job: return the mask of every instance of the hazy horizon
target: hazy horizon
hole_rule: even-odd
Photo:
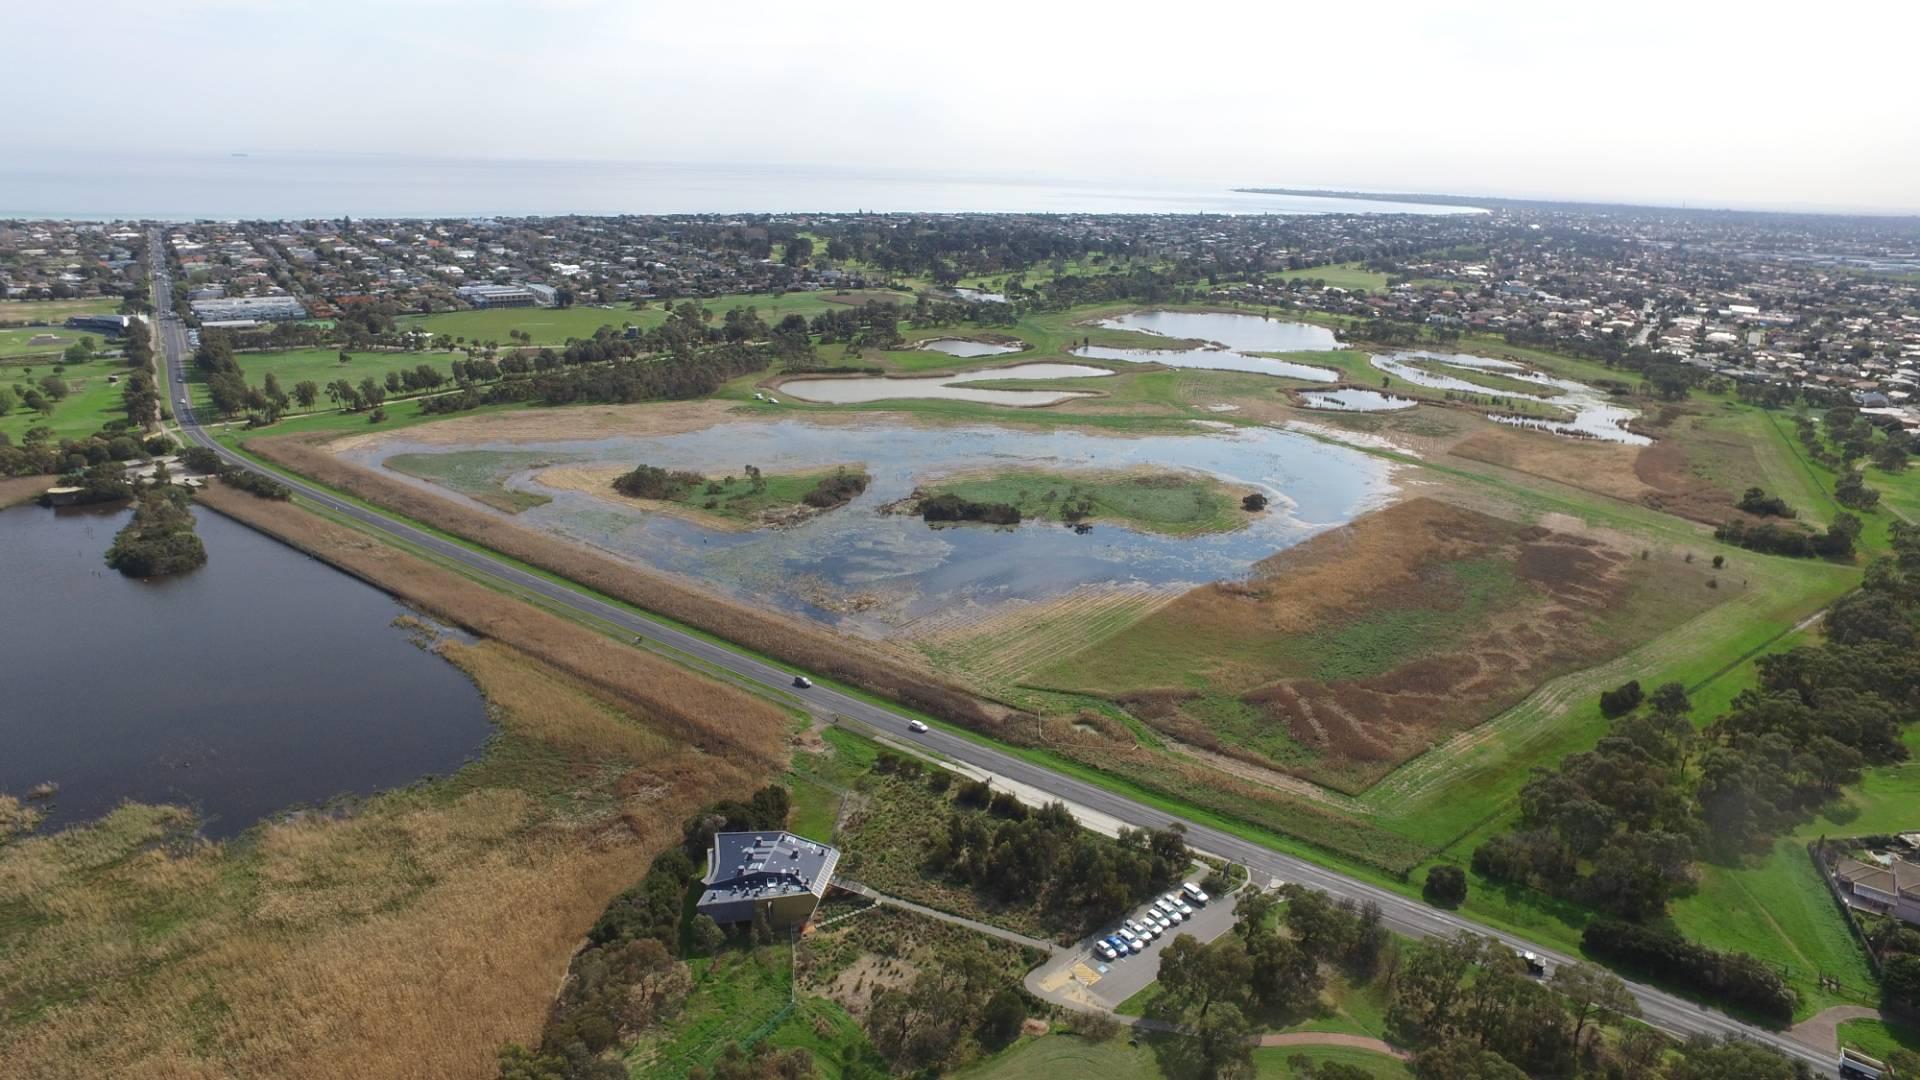
[[[1518,3],[1443,6],[1390,3],[1352,12],[1233,4],[1174,20],[1161,5],[1115,4],[1087,13],[991,2],[931,13],[856,2],[819,10],[753,3],[725,12],[583,0],[280,3],[264,9],[231,0],[189,0],[170,9],[111,0],[88,8],[93,31],[73,39],[70,13],[40,6],[0,14],[0,32],[13,41],[69,40],[76,48],[20,50],[10,57],[20,86],[52,88],[45,105],[12,116],[8,172],[20,178],[83,170],[112,154],[394,156],[470,161],[782,167],[1074,182],[1320,189],[1789,211],[1920,213],[1920,125],[1912,122],[1903,47],[1920,29],[1920,5],[1873,3],[1812,18],[1744,7],[1733,14],[1633,1],[1595,18]]]

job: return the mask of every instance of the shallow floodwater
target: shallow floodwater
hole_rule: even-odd
[[[1342,388],[1328,391],[1305,391],[1300,395],[1311,408],[1339,411],[1390,411],[1411,408],[1420,404],[1417,399],[1402,397],[1362,388]]]
[[[737,475],[749,462],[768,472],[792,472],[862,462],[874,479],[866,492],[850,504],[787,529],[728,534],[577,491],[545,488],[530,469],[509,476],[508,487],[552,496],[552,502],[519,515],[519,520],[672,573],[695,578],[749,601],[787,609],[871,635],[916,631],[980,606],[1058,596],[1080,586],[1109,583],[1170,589],[1243,576],[1256,561],[1385,502],[1393,490],[1390,465],[1359,452],[1268,427],[1127,438],[1072,431],[1036,432],[986,425],[951,428],[828,425],[793,419],[770,423],[738,422],[673,436],[467,447],[503,451],[549,450],[595,461]],[[1084,535],[1055,523],[1029,522],[1011,529],[970,526],[931,528],[921,519],[882,511],[941,474],[984,469],[1117,470],[1146,465],[1203,472],[1269,495],[1273,506],[1233,532],[1176,539],[1098,522]],[[348,455],[371,465],[393,454],[447,449],[407,444],[404,432]]]
[[[1087,392],[1048,390],[1018,390],[971,387],[968,383],[1008,380],[1043,380],[1105,377],[1114,374],[1109,368],[1061,363],[1032,363],[953,374],[908,378],[869,377],[796,379],[781,384],[778,391],[794,398],[817,403],[852,404],[911,399],[944,399],[1013,406],[1043,406],[1094,395]]]
[[[1614,404],[1603,391],[1580,382],[1541,374],[1512,361],[1471,355],[1414,350],[1370,357],[1372,366],[1415,385],[1495,397],[1523,397],[1566,410],[1570,420],[1539,419],[1489,413],[1493,421],[1574,437],[1591,438],[1637,446],[1651,445],[1651,439],[1627,430],[1625,425],[1640,414],[1637,410]],[[1416,361],[1465,370],[1478,370],[1541,387],[1538,395],[1493,390],[1464,379],[1414,365]]]
[[[921,342],[913,347],[917,350],[931,351],[957,357],[966,358],[1014,353],[1023,351],[1025,346],[1021,344],[1007,344],[952,338],[941,338]]]
[[[1216,343],[1218,347],[1150,349],[1122,348],[1095,345],[1071,349],[1074,354],[1090,358],[1142,363],[1155,362],[1175,367],[1252,372],[1318,382],[1337,382],[1338,374],[1326,368],[1249,354],[1264,352],[1330,351],[1338,347],[1337,338],[1326,328],[1303,323],[1246,314],[1164,311],[1143,311],[1099,321],[1101,327]]]
[[[7,584],[0,645],[7,672],[0,724],[0,790],[19,797],[44,780],[59,784],[57,796],[43,804],[52,827],[96,817],[126,799],[187,803],[204,814],[206,835],[228,837],[280,809],[348,793],[372,793],[454,770],[477,751],[492,731],[477,688],[452,665],[415,646],[392,620],[407,611],[389,596],[297,551],[212,512],[195,511],[209,564],[189,574],[148,582],[125,578],[105,566],[104,552],[131,513],[124,509],[55,511],[23,506],[0,513],[0,561]]]

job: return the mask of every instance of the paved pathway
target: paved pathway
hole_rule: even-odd
[[[960,926],[1019,945],[1054,954],[1065,951],[1055,944],[1026,936],[988,924],[884,894],[856,882],[835,879],[835,886],[871,899],[880,904],[897,907]]]
[[[1882,1015],[1879,1010],[1870,1007],[1841,1005],[1828,1008],[1791,1028],[1789,1032],[1790,1037],[1812,1048],[1832,1053],[1839,1052],[1837,1027],[1844,1021],[1856,1019],[1881,1019]]]
[[[1292,1032],[1294,1033],[1264,1034],[1256,1037],[1255,1045],[1260,1047],[1331,1046],[1361,1049],[1387,1055],[1403,1061],[1410,1060],[1411,1056],[1408,1052],[1377,1038],[1351,1034],[1327,1032]]]

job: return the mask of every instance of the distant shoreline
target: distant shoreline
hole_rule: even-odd
[[[1321,198],[1416,205],[1473,208],[1490,211],[1498,209],[1535,210],[1555,210],[1590,213],[1658,214],[1664,216],[1742,216],[1774,219],[1811,217],[1828,218],[1838,217],[1906,222],[1919,215],[1884,212],[1875,213],[1840,209],[1818,210],[1791,210],[1657,204],[1620,203],[1420,193],[1393,193],[1271,187],[1235,187],[1232,191],[1242,194]]]

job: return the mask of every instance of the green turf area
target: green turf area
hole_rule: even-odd
[[[69,317],[85,314],[115,314],[120,312],[122,301],[119,297],[95,297],[91,298],[64,300],[0,300],[0,324],[22,322],[50,325],[62,324]]]
[[[788,827],[799,835],[823,841],[836,839],[835,821],[848,791],[873,765],[879,748],[872,742],[837,726],[828,726],[820,732],[823,744],[819,750],[799,750],[792,757],[785,782],[792,796]]]
[[[1878,991],[1861,946],[1855,941],[1800,839],[1780,839],[1769,856],[1752,866],[1734,867],[1702,863],[1698,891],[1671,904],[1672,924],[1689,938],[1718,949],[1750,953],[1782,971],[1803,995],[1818,994],[1814,1003],[1863,1003],[1875,1000]],[[1840,981],[1839,992],[1822,992],[1818,984],[1822,976]]]
[[[750,525],[762,524],[772,515],[802,509],[804,497],[840,471],[858,475],[860,469],[853,467],[842,470],[827,469],[796,473],[763,474],[758,487],[745,475],[731,475],[708,479],[704,485],[696,485],[684,496],[673,501],[727,521]]]
[[[560,460],[555,455],[512,451],[456,451],[452,452],[393,455],[385,460],[385,467],[436,483],[500,510],[516,513],[551,502],[551,498],[544,495],[507,489],[504,482],[511,473]]]
[[[21,329],[0,329],[0,360],[10,363],[36,359],[55,359],[61,356],[67,348],[85,338],[91,340],[96,351],[110,346],[108,339],[99,333],[61,328],[34,327]],[[36,343],[34,339],[52,337],[54,341]]]
[[[1244,526],[1252,515],[1241,508],[1237,498],[1209,477],[1172,472],[1111,473],[1107,472],[1073,473],[1021,469],[987,475],[954,477],[930,482],[925,489],[931,494],[952,494],[973,502],[1012,505],[1021,511],[1023,519],[1047,521],[1079,520],[1109,522],[1157,533],[1189,535],[1230,530]]]
[[[649,1031],[625,1053],[625,1062],[634,1076],[684,1077],[693,1067],[708,1067],[728,1045],[761,1036],[785,1018],[792,987],[792,948],[784,941],[752,949],[726,948],[718,955],[690,960],[694,983],[681,1012],[662,1027]]]
[[[447,380],[439,390],[452,389],[450,361],[466,358],[463,353],[349,351],[349,362],[341,364],[339,349],[304,349],[273,352],[241,353],[235,357],[249,385],[261,387],[267,374],[274,374],[284,392],[291,394],[298,381],[313,381],[322,388],[315,410],[328,410],[334,407],[323,391],[329,383],[344,379],[356,385],[369,376],[383,386],[387,372],[411,370],[424,363],[440,372]],[[189,362],[186,366],[186,376],[193,404],[205,416],[212,415],[206,385],[206,372]],[[298,414],[300,406],[292,405],[290,411]],[[395,405],[388,405],[389,414]]]
[[[55,439],[78,439],[97,432],[106,422],[125,418],[121,386],[107,382],[109,376],[124,376],[126,369],[115,360],[95,360],[83,365],[69,365],[60,377],[69,388],[68,396],[54,404],[51,417],[25,408],[17,391],[26,387],[38,388],[41,379],[53,373],[52,365],[34,366],[28,375],[23,367],[0,366],[0,384],[13,390],[10,412],[0,418],[0,431],[18,443],[29,429],[43,426],[51,429]]]
[[[1891,1022],[1867,1019],[1845,1020],[1838,1026],[1838,1040],[1841,1046],[1849,1047],[1883,1060],[1902,1050],[1920,1055],[1920,1026],[1895,1021]]]
[[[1367,270],[1360,263],[1345,263],[1295,270],[1290,270],[1277,273],[1272,276],[1280,280],[1320,280],[1329,286],[1353,291],[1374,292],[1385,291],[1387,284],[1387,275]]]

